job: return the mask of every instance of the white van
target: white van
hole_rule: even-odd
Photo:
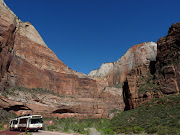
[[[43,126],[42,116],[40,115],[28,115],[24,116],[21,116],[11,120],[10,123],[10,130],[30,131],[31,130],[35,131],[42,130]]]
[[[12,119],[10,122],[10,130],[12,131],[13,130],[17,130],[18,128],[18,119]]]

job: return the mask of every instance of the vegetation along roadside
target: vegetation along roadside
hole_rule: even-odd
[[[117,113],[115,117],[112,119],[81,119],[69,118],[65,119],[65,118],[61,119],[55,118],[44,118],[44,122],[45,130],[54,131],[70,132],[74,132],[84,134],[90,134],[90,133],[94,128],[100,134],[105,134],[103,135],[126,133],[126,134],[133,133],[137,134],[144,133],[150,134],[169,135],[175,135],[180,134],[180,96],[178,95],[170,95],[172,96],[167,96],[163,98],[153,99],[153,100],[149,102],[139,106],[139,107],[129,111],[121,112]],[[53,124],[49,125],[48,121],[52,120]]]

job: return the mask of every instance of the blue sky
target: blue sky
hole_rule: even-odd
[[[35,27],[38,30],[48,47],[53,50],[59,59],[63,61],[66,65],[74,70],[88,74],[91,70],[99,68],[102,63],[117,61],[130,47],[136,44],[149,41],[157,42],[160,37],[167,35],[168,30],[172,23],[180,22],[180,7],[179,9],[180,1],[178,0],[5,0],[6,3],[22,21],[30,21]]]

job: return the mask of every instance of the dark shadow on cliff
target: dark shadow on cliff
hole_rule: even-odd
[[[9,111],[13,110],[13,111],[26,110],[31,110],[31,109],[23,105],[16,105],[12,106],[8,108],[4,108],[4,110]]]
[[[129,90],[128,82],[126,82],[128,81],[124,82],[123,89],[123,98],[125,105],[124,111],[126,111],[134,108],[132,103],[131,100],[131,94]]]
[[[149,66],[150,72],[153,76],[156,72],[156,61],[151,61]]]
[[[66,113],[74,113],[72,110],[68,109],[59,109],[57,110],[56,110],[52,113],[57,113],[61,114]]]

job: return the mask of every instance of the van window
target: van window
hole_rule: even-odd
[[[30,124],[33,124],[42,123],[42,119],[30,119]]]
[[[17,120],[13,120],[13,124],[17,124],[19,122]]]
[[[27,118],[23,118],[22,120],[21,118],[19,124],[26,124],[27,122]]]

